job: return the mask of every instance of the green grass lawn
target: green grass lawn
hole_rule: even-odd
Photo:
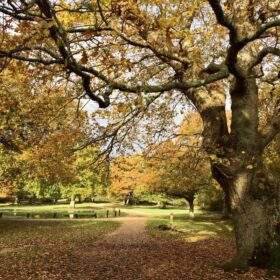
[[[121,205],[123,206],[119,206],[119,208],[124,210],[129,213],[130,212],[135,212],[135,211],[147,214],[149,214],[157,216],[168,216],[172,213],[175,215],[181,214],[182,215],[187,215],[188,213],[188,208],[184,207],[175,207],[169,206],[165,209],[160,209],[159,207],[155,206],[125,206]]]
[[[174,220],[171,226],[170,221],[168,218],[160,218],[150,219],[147,224],[147,229],[150,234],[155,237],[162,237],[164,238],[175,237],[175,236],[186,239],[188,241],[193,242],[206,239],[213,237],[222,237],[231,238],[233,235],[233,226],[231,220],[225,220],[221,219],[221,215],[214,213],[203,213],[201,212],[196,214],[195,218],[190,218],[185,215],[174,215]],[[159,229],[159,225],[169,225],[173,230],[164,231]]]
[[[109,215],[110,217],[114,216],[114,212],[112,211],[112,207],[109,203],[108,205],[104,204],[101,205],[92,203],[83,203],[79,204],[77,203],[75,208],[71,208],[68,204],[62,204],[40,205],[14,205],[0,204],[0,213],[3,213],[3,217],[25,217],[29,213],[31,218],[53,218],[54,213],[56,213],[56,218],[65,218],[69,217],[70,212],[72,215],[73,213],[78,214],[78,218],[90,218],[95,212],[98,218],[102,218],[106,217],[107,208],[109,211]]]
[[[88,215],[95,212],[100,219],[106,217],[106,212],[109,208],[110,217],[114,216],[113,209],[117,210],[121,209],[121,216],[131,213],[137,212],[161,217],[167,217],[172,213],[176,215],[188,216],[188,208],[184,207],[175,207],[169,206],[165,209],[161,209],[156,206],[125,206],[118,203],[82,203],[80,204],[76,203],[75,209],[69,207],[69,204],[62,204],[40,205],[14,205],[0,204],[0,213],[2,212],[4,216],[8,215],[12,218],[15,212],[17,217],[23,216],[26,217],[26,214],[29,213],[34,217],[40,214],[42,218],[53,218],[53,213],[57,213],[57,217],[61,218],[65,215],[69,215],[69,213],[74,213],[81,214],[81,217]]]

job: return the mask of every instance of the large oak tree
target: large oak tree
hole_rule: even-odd
[[[279,248],[280,236],[280,197],[279,184],[264,166],[262,157],[264,150],[280,131],[279,98],[279,37],[280,15],[278,1],[242,0],[231,1],[207,0],[186,1],[170,0],[125,0],[121,1],[97,0],[88,1],[38,0],[3,0],[0,5],[0,11],[3,18],[1,25],[3,31],[0,55],[4,67],[12,58],[40,65],[46,73],[54,70],[57,76],[63,76],[74,83],[102,108],[108,107],[112,103],[117,102],[127,110],[127,121],[142,112],[158,98],[171,98],[180,94],[193,103],[203,119],[204,127],[204,148],[210,156],[213,176],[221,185],[230,201],[235,227],[237,254],[229,267],[246,269],[248,265],[267,266]],[[270,109],[264,124],[259,121],[260,105],[263,94],[270,93],[269,105]],[[232,119],[229,124],[225,114],[226,96],[231,104]],[[114,135],[121,129],[117,125]],[[133,100],[135,106],[127,106]]]

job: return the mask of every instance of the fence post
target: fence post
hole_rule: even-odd
[[[115,209],[114,214],[115,218],[117,215],[117,211]]]
[[[30,217],[30,213],[27,213],[27,219],[31,218]]]
[[[121,210],[119,208],[119,216],[121,216]]]
[[[109,210],[107,208],[106,215],[107,219],[109,216]]]

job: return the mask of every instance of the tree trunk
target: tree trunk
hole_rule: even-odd
[[[194,197],[192,197],[188,198],[190,197],[186,198],[187,201],[189,205],[189,215],[192,219],[194,216]]]
[[[15,198],[14,204],[17,205],[19,204],[19,200],[17,196]]]
[[[157,205],[160,209],[166,209],[166,201],[159,201]]]
[[[259,130],[258,109],[258,91],[256,79],[249,75],[236,78],[232,84],[230,93],[232,102],[232,117],[230,123],[230,131],[227,131],[224,101],[201,102],[193,95],[195,104],[203,119],[204,131],[203,145],[210,158],[213,176],[220,184],[229,200],[233,219],[236,241],[236,257],[224,268],[229,270],[238,269],[246,271],[249,265],[260,267],[268,267],[276,269],[280,267],[280,191],[279,182],[277,183],[264,167],[262,161],[262,155],[265,145]],[[209,96],[217,96],[214,88]],[[195,94],[199,97],[199,92]]]
[[[72,196],[71,199],[70,203],[70,207],[75,208],[75,204],[76,204],[75,200],[75,196]]]
[[[222,216],[224,219],[228,219],[230,216],[231,211],[230,208],[230,204],[228,196],[225,194],[224,193],[223,202]]]
[[[280,184],[261,166],[252,167],[248,162],[247,167],[235,172],[230,179],[227,177],[227,188],[233,220],[236,240],[236,247],[237,253],[234,259],[223,267],[227,270],[238,269],[242,271],[247,271],[250,265],[263,268],[269,268],[275,270],[279,269],[280,265]],[[218,172],[214,173],[214,175],[218,181],[224,177],[225,173],[221,171],[221,165]]]
[[[246,174],[246,172],[236,175],[236,179],[233,183],[233,192],[230,199],[231,199],[233,218],[235,229],[237,252],[236,261],[238,265],[243,264],[246,270],[248,265],[251,265],[259,267],[267,267],[277,265],[277,257],[279,263],[280,251],[279,243],[280,239],[280,190],[276,183],[266,178],[265,174],[261,172],[258,174]],[[243,194],[239,190],[242,189],[247,189],[250,191]],[[248,186],[242,186],[243,184]]]

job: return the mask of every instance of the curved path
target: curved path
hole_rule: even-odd
[[[138,280],[142,279],[149,280],[172,280],[195,279],[199,280],[206,279],[223,279],[223,272],[211,266],[215,262],[219,262],[226,252],[221,255],[215,254],[216,244],[202,244],[188,243],[180,241],[156,239],[149,236],[145,229],[146,223],[150,215],[135,213],[129,213],[129,216],[115,219],[121,221],[122,225],[115,231],[109,234],[102,239],[92,244],[88,244],[87,248],[77,254],[77,265],[81,271],[87,271],[88,273],[79,275],[79,279],[90,280]],[[77,271],[68,271],[72,277],[76,275]],[[239,278],[242,279],[250,279],[248,278]]]

